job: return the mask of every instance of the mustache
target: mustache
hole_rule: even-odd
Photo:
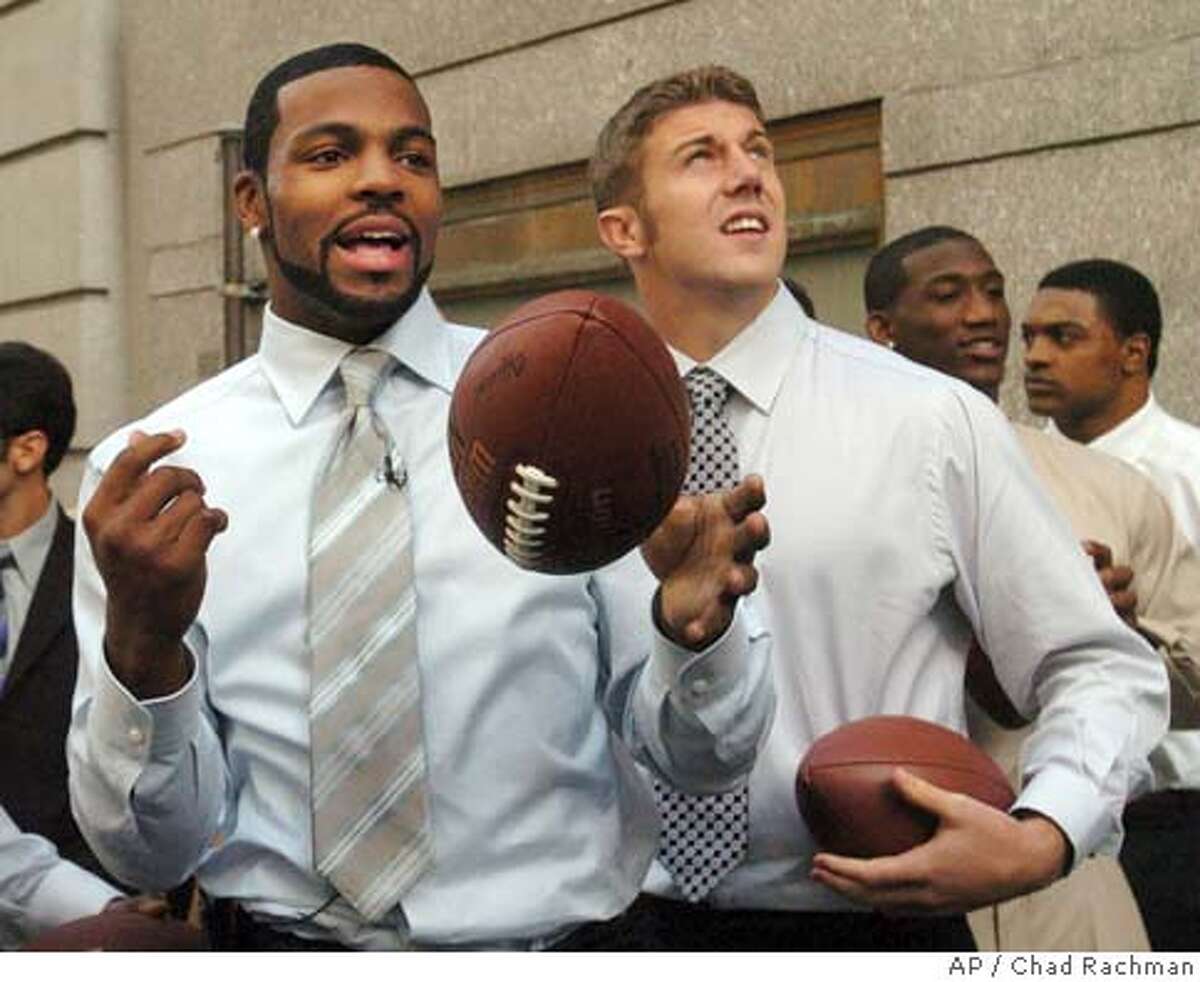
[[[1060,384],[1055,379],[1045,376],[1025,373],[1023,377],[1023,383],[1026,387],[1031,385],[1043,388],[1056,390],[1061,388]]]
[[[420,254],[422,244],[420,234],[412,222],[404,215],[385,205],[379,205],[368,208],[343,220],[328,233],[319,240],[319,251],[323,266],[330,251],[343,231],[353,223],[369,217],[385,216],[396,219],[404,225],[408,237],[413,244],[416,252]]]

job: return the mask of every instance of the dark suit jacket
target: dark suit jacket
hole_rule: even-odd
[[[58,524],[15,650],[4,690],[0,695],[0,802],[21,831],[41,835],[54,843],[63,857],[111,880],[87,846],[72,817],[69,805],[65,741],[78,662],[77,646],[71,611],[74,525],[60,509]]]

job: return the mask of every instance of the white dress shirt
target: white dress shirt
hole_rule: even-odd
[[[1196,549],[1200,551],[1200,429],[1174,417],[1161,408],[1151,393],[1143,406],[1112,429],[1089,442],[1087,447],[1113,455],[1137,467],[1155,484],[1167,500],[1177,523]],[[1177,788],[1200,788],[1200,733],[1173,731],[1151,755],[1156,789]],[[1047,428],[1061,435],[1051,419]]]
[[[1039,723],[1028,744],[1018,806],[1049,815],[1069,837],[1077,860],[1097,849],[1116,851],[1125,796],[1149,780],[1144,756],[1161,738],[1167,723],[1167,679],[1158,655],[1117,618],[1076,538],[1046,496],[1005,420],[989,401],[969,387],[859,338],[819,325],[781,288],[759,317],[707,364],[731,383],[730,414],[744,472],[764,474],[773,542],[760,561],[759,607],[770,632],[779,712],[750,779],[750,842],[746,857],[708,897],[717,906],[809,910],[853,907],[850,901],[809,879],[813,843],[793,799],[796,767],[813,740],[844,723],[876,714],[913,715],[964,732],[964,665],[972,630],[978,635],[1014,705]],[[657,863],[646,885],[656,892],[675,895]],[[681,372],[693,363],[677,353]]]
[[[43,931],[100,912],[109,902],[123,895],[100,878],[68,861],[62,859],[52,843],[40,836],[23,833],[0,806],[0,950],[15,949]]]
[[[491,547],[469,518],[453,482],[445,438],[453,380],[482,332],[445,323],[425,292],[412,309],[375,342],[402,363],[376,395],[375,408],[390,428],[407,472],[413,523],[422,701],[435,863],[385,924],[367,925],[340,899],[296,931],[361,947],[521,944],[552,936],[577,922],[614,916],[635,896],[656,845],[655,808],[630,754],[697,790],[729,786],[744,778],[774,710],[765,637],[741,611],[723,640],[699,656],[654,637],[649,610],[655,583],[637,551],[594,575],[550,576],[521,571]],[[185,394],[136,425],[147,433],[181,427],[189,439],[169,460],[202,475],[210,504],[227,509],[231,523],[209,552],[207,592],[186,641],[197,662],[194,676],[179,694],[139,703],[115,681],[102,654],[106,597],[85,535],[77,537],[75,613],[82,657],[68,748],[74,811],[95,852],[123,881],[161,889],[197,869],[201,885],[214,896],[238,898],[262,918],[295,919],[323,906],[332,890],[313,870],[309,788],[309,652],[306,646],[307,547],[312,489],[339,422],[341,393],[329,384],[348,345],[287,323],[267,310],[260,353]],[[108,463],[127,444],[128,429],[101,443],[90,458],[81,493],[81,511]]]

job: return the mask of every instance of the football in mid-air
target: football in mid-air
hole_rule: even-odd
[[[552,293],[522,305],[491,331],[469,358],[454,391],[449,414],[449,444],[454,478],[469,514],[490,542],[520,567],[547,573],[571,573],[595,569],[610,563],[644,541],[663,520],[678,497],[687,468],[690,425],[687,396],[670,353],[638,312],[616,299],[583,289]]]
[[[816,740],[800,762],[796,778],[796,797],[801,814],[821,849],[836,854],[864,858],[894,855],[917,846],[934,835],[936,817],[908,803],[893,786],[892,775],[897,766],[946,790],[967,794],[997,809],[1007,810],[1016,799],[1005,773],[989,756],[959,733],[928,721],[906,716],[876,716],[848,723]]]

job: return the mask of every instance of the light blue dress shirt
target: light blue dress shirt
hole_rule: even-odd
[[[746,858],[708,896],[721,907],[810,910],[850,908],[851,902],[808,877],[815,845],[794,804],[794,779],[798,763],[814,740],[844,723],[875,714],[916,715],[964,733],[964,659],[974,632],[992,657],[1000,680],[1018,708],[1037,724],[1027,744],[1018,804],[1052,817],[1074,845],[1076,860],[1096,850],[1116,851],[1125,796],[1148,785],[1146,754],[1161,738],[1167,723],[1167,682],[1159,655],[1117,618],[1076,538],[1044,491],[1006,421],[991,402],[967,386],[869,342],[820,325],[807,317],[784,288],[759,316],[709,362],[734,388],[728,405],[743,470],[764,475],[773,542],[761,557],[757,605],[771,633],[778,715],[750,779],[750,835]],[[656,863],[647,887],[674,896],[674,886]],[[693,363],[677,354],[681,372]]]
[[[363,947],[537,944],[578,922],[614,916],[634,898],[656,847],[658,819],[633,756],[696,790],[722,789],[742,780],[769,725],[774,703],[765,636],[743,602],[727,636],[700,655],[673,647],[652,632],[650,606],[655,583],[638,552],[593,575],[547,576],[521,571],[489,546],[468,517],[453,483],[446,444],[447,411],[454,379],[481,332],[445,323],[426,293],[376,344],[394,353],[403,367],[375,397],[406,466],[413,518],[420,670],[435,853],[434,865],[385,925],[368,925],[339,900],[296,931]],[[307,711],[310,655],[305,645],[308,530],[313,486],[339,420],[339,393],[328,384],[347,345],[284,322],[267,311],[260,353],[194,389],[137,424],[145,432],[185,429],[188,441],[169,462],[196,469],[206,484],[208,501],[229,511],[230,526],[210,548],[208,592],[186,640],[197,661],[194,678],[173,697],[139,703],[114,680],[102,655],[105,596],[85,535],[77,538],[76,616],[81,662],[68,747],[74,812],[93,849],[121,880],[147,887],[168,887],[196,869],[202,886],[214,896],[239,898],[261,918],[296,919],[323,906],[331,890],[312,868]],[[81,493],[81,511],[108,463],[127,443],[128,429],[107,439],[91,456]]]
[[[21,832],[4,809],[0,807],[0,950],[17,948],[41,932],[71,921],[98,913],[111,901],[123,895],[97,876],[60,857],[54,845],[42,837]]]

